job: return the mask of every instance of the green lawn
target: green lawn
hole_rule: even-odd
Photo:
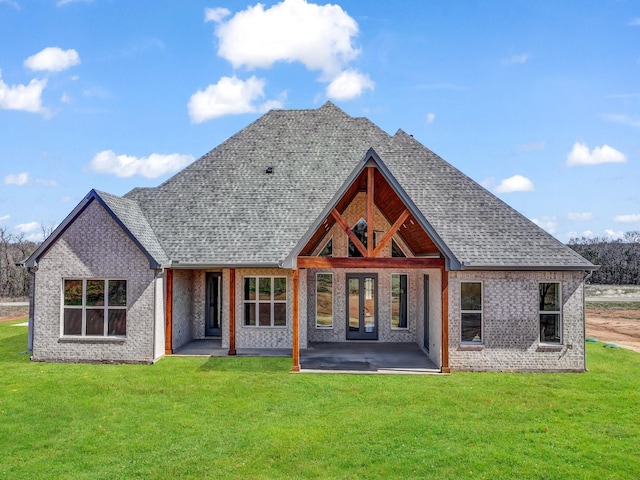
[[[449,376],[329,375],[289,374],[289,358],[167,358],[152,366],[48,364],[30,362],[25,351],[27,329],[0,322],[0,479],[233,478],[628,478],[640,478],[640,354],[588,343],[588,374],[493,374],[455,373]]]

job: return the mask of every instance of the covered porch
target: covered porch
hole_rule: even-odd
[[[417,344],[408,342],[389,343],[369,342],[310,342],[307,349],[300,349],[300,373],[344,373],[367,374],[440,374],[440,370]],[[226,357],[230,354],[227,348],[222,348],[220,340],[199,339],[192,341],[176,350],[172,355],[179,356]],[[291,357],[292,349],[253,348],[236,349],[236,356],[271,357]]]

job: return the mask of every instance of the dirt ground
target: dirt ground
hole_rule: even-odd
[[[630,349],[640,353],[640,310],[627,310],[591,308],[587,305],[586,320],[586,329],[587,337],[593,337],[602,342],[609,342],[614,343],[622,347]]]

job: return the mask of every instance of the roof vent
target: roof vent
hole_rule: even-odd
[[[266,166],[265,173],[268,174],[273,174],[274,172],[274,167],[272,166],[268,166],[267,168]]]

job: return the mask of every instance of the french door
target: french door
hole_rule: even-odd
[[[346,275],[347,291],[347,327],[346,338],[353,340],[359,339],[363,340],[367,339],[374,340],[378,340],[378,316],[377,287],[377,274],[360,274],[350,273]]]

